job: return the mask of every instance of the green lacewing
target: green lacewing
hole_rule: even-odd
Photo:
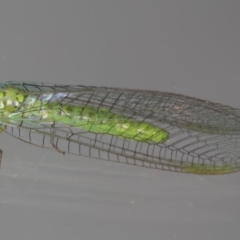
[[[177,94],[162,92],[101,87],[74,85],[58,85],[30,83],[7,82],[0,84],[0,129],[8,134],[25,142],[45,148],[54,149],[61,153],[66,153],[150,168],[187,173],[202,174],[220,174],[236,172],[240,170],[240,110],[227,106]]]

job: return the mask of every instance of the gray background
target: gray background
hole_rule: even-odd
[[[144,89],[175,92],[229,105],[239,108],[240,68],[240,1],[208,0],[197,1],[177,0],[156,1],[128,0],[115,1],[101,0],[70,1],[52,0],[45,1],[3,0],[0,3],[0,78],[2,82],[11,80],[54,83],[92,85]],[[63,156],[56,152],[35,147],[21,142],[2,133],[0,137],[4,154],[0,174],[0,240],[74,239],[135,240],[158,239],[169,240],[238,239],[240,235],[240,188],[240,173],[218,176],[198,176],[160,171],[112,163],[69,155]]]

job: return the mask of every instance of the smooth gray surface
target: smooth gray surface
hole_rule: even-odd
[[[240,1],[186,1],[182,0],[148,1],[135,0],[107,1],[102,0],[74,1],[49,0],[45,1],[4,0],[0,2],[0,75],[1,81],[17,80],[22,81],[91,85],[158,90],[180,93],[230,105],[239,108],[240,66]],[[215,240],[238,239],[240,235],[240,209],[239,205],[240,193],[240,173],[218,176],[198,176],[160,171],[106,162],[69,155],[63,156],[58,153],[28,145],[10,137],[3,133],[1,137],[1,147],[4,153],[0,174],[0,240],[52,239],[117,240],[129,239],[134,240],[158,239],[169,240],[199,240],[208,239]]]

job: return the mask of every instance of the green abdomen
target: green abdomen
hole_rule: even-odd
[[[41,117],[43,122],[55,122],[65,124],[69,126],[78,128],[85,131],[96,133],[108,134],[132,140],[152,143],[165,142],[168,138],[168,133],[165,131],[149,123],[139,121],[128,118],[119,114],[111,113],[108,109],[102,108],[97,109],[90,107],[73,106],[73,105],[60,106],[53,103],[54,104],[48,104],[44,107],[45,109],[40,112]],[[35,113],[38,115],[40,113]]]

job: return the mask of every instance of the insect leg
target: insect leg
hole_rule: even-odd
[[[0,127],[0,133],[3,132],[6,127],[6,126],[1,124]],[[1,168],[1,163],[3,151],[0,149],[0,170]]]
[[[58,152],[63,154],[64,156],[65,152],[65,151],[60,150],[54,142],[55,130],[51,130],[50,141],[51,144],[54,150],[58,151]]]

